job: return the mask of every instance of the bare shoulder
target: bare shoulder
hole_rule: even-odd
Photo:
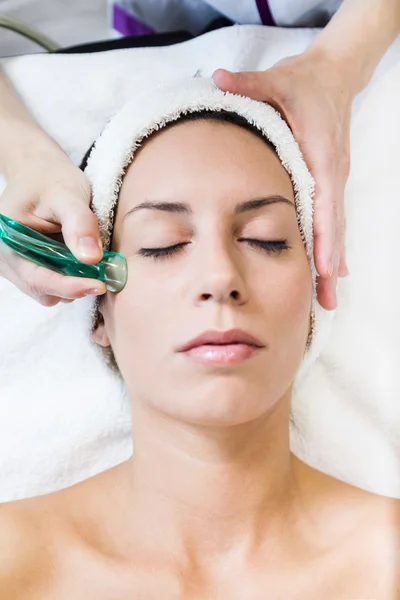
[[[109,510],[110,497],[117,482],[120,468],[116,467],[65,489],[38,497],[0,504],[0,600],[34,600],[54,597],[52,590],[64,568],[68,557],[86,541],[96,540],[99,526],[104,522]]]
[[[0,505],[0,600],[18,600],[26,597],[26,592],[28,588],[34,593],[35,588],[40,585],[41,574],[43,573],[43,566],[46,562],[46,547],[43,524],[37,517],[36,503],[29,500],[23,500]]]
[[[349,525],[349,532],[357,532],[356,540],[375,541],[374,545],[377,549],[382,543],[388,551],[400,548],[400,500],[395,498],[385,496],[362,489],[329,476],[324,476],[328,480],[327,489],[336,513],[343,522]]]
[[[381,598],[385,600],[400,600],[400,500],[367,491],[326,474],[303,463],[298,467],[306,484],[305,506],[310,506],[318,524],[318,540],[322,540],[322,546],[330,549],[328,569],[336,578],[339,571],[343,573],[353,590],[349,597],[360,597],[360,587],[365,586],[367,597]]]
[[[359,528],[363,530],[368,538],[375,538],[376,544],[383,542],[386,548],[395,550],[400,548],[400,500],[398,499],[381,495],[358,488],[347,484],[341,483],[344,496],[349,499],[349,508],[354,511],[355,518],[354,522]]]
[[[386,549],[386,556],[399,560],[400,556],[400,500],[395,498],[388,497],[366,492],[364,492],[365,519],[364,520],[366,531],[371,540],[375,539],[377,548],[379,544],[382,555],[384,554],[384,549]]]
[[[363,531],[386,534],[390,533],[395,541],[400,542],[400,500],[368,491],[354,485],[347,483],[307,465],[301,461],[297,461],[299,471],[306,484],[307,493],[309,497],[319,498],[318,507],[324,522],[331,521],[337,530],[338,522],[343,522],[343,532],[352,530],[354,526],[363,526]]]
[[[371,572],[376,571],[376,587],[379,597],[389,600],[400,600],[400,500],[375,494],[364,492],[365,513],[361,523],[360,529],[364,528],[364,535],[360,535],[359,545],[366,556]]]
[[[373,493],[339,481],[336,485],[338,494],[337,499],[342,498],[342,508],[337,511],[342,521],[347,523],[348,527],[344,538],[345,544],[338,544],[341,551],[346,547],[345,553],[354,566],[354,576],[356,581],[364,581],[368,590],[375,592],[373,597],[382,598],[386,600],[400,600],[400,500]]]
[[[61,549],[64,554],[68,549],[69,537],[71,537],[71,518],[81,497],[80,489],[87,487],[84,482],[69,488],[37,497],[0,504],[0,600],[40,599],[47,598],[46,592],[56,575]]]

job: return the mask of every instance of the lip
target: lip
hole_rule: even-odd
[[[241,344],[255,347],[256,348],[261,348],[265,346],[259,340],[250,334],[240,329],[233,329],[226,331],[209,330],[191,340],[178,349],[178,352],[186,352],[200,346],[209,345],[214,345],[219,346],[226,345]]]
[[[230,364],[244,361],[250,358],[259,350],[265,347],[259,340],[250,334],[240,329],[233,329],[228,331],[222,331],[210,330],[205,332],[188,342],[178,349],[178,352],[184,353],[191,358],[198,362],[209,364]]]

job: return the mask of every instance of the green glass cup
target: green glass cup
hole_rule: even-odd
[[[94,279],[104,282],[108,290],[115,293],[122,291],[126,284],[128,275],[127,260],[122,254],[109,251],[104,252],[102,260],[95,264],[88,264],[80,262],[72,253],[67,246],[1,214],[0,215],[0,240],[22,257],[36,264],[61,274],[76,277],[82,277]]]

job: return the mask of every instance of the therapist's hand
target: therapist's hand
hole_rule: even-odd
[[[8,174],[8,185],[5,191],[0,197],[0,213],[37,231],[65,243],[78,259],[88,264],[94,264],[101,260],[103,253],[98,244],[101,244],[97,219],[89,206],[91,196],[89,183],[83,173],[60,149],[49,145],[44,149],[35,151],[31,156],[25,156],[20,168],[14,170]],[[94,279],[66,276],[35,264],[21,257],[0,241],[0,277],[4,277],[14,284],[23,292],[45,306],[50,307],[62,302],[71,302],[75,299],[85,296],[87,291],[96,288],[99,295],[106,292],[105,284]],[[78,238],[93,239],[93,245],[80,250],[77,245]]]
[[[217,70],[213,77],[215,83],[220,89],[269,103],[280,112],[289,125],[300,147],[306,162],[316,182],[314,206],[314,216],[315,262],[318,274],[318,301],[326,310],[333,310],[336,306],[336,292],[337,278],[348,274],[345,257],[345,237],[344,190],[350,167],[349,141],[351,108],[354,94],[346,74],[324,56],[313,52],[283,59],[266,71],[256,72],[233,73],[223,70]]]

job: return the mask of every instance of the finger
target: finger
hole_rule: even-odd
[[[95,293],[99,295],[106,293],[107,289],[104,282],[91,278],[66,276],[51,270],[32,263],[18,256],[9,261],[11,276],[6,277],[23,291],[32,297],[38,299],[42,296],[52,296],[71,300],[84,297],[88,292]],[[23,283],[21,287],[21,280]]]
[[[29,294],[33,299],[39,302],[42,306],[47,307],[53,307],[60,303],[61,302],[63,302],[63,300],[57,297],[44,295],[38,297],[34,295]]]
[[[321,195],[315,200],[314,219],[314,256],[315,264],[318,274],[323,278],[330,278],[334,271],[334,255],[336,230],[334,201],[329,195],[325,196]]]
[[[336,233],[334,243],[334,253],[333,268],[333,272],[339,275],[339,271],[341,258],[344,242],[344,227],[343,204],[343,200],[340,196],[336,205],[337,209],[336,220]]]
[[[98,280],[81,277],[77,277],[65,276],[45,268],[38,267],[36,273],[27,280],[27,284],[32,293],[37,296],[44,295],[48,295],[66,299],[76,299],[81,298],[89,293],[100,295],[106,293],[107,289],[104,283]]]
[[[337,287],[337,274],[335,274],[330,277],[325,278],[321,277],[318,278],[317,287],[317,298],[320,305],[325,309],[329,311],[336,309],[337,305],[336,289]]]
[[[335,157],[335,151],[327,145],[326,141],[322,140],[320,145],[313,149],[312,157],[305,155],[305,159],[312,173],[316,183],[314,203],[314,215],[313,219],[314,233],[314,256],[316,268],[319,275],[324,278],[330,277],[338,270],[344,228],[343,219],[343,189],[337,182],[343,180],[338,174]]]
[[[97,218],[89,207],[89,202],[87,197],[82,193],[82,198],[77,198],[73,195],[69,195],[63,198],[52,208],[55,218],[61,225],[63,238],[66,245],[78,260],[87,263],[97,263],[102,259],[103,251]]]
[[[341,247],[340,252],[340,256],[338,272],[339,277],[346,277],[349,275],[349,271],[346,258],[346,220],[344,215],[343,218],[343,233]]]
[[[221,69],[214,72],[213,77],[215,85],[224,91],[239,95],[246,96],[256,100],[267,102],[272,99],[269,84],[270,80],[267,72],[242,72],[234,73]]]
[[[339,277],[346,277],[349,275],[349,271],[346,260],[346,251],[344,247],[343,249],[340,258],[338,273]]]
[[[346,234],[346,221],[344,207],[344,189],[347,178],[347,174],[345,169],[342,170],[343,176],[343,186],[338,189],[337,198],[338,196],[337,209],[337,229],[335,243],[334,266],[334,272],[337,272],[338,277],[346,277],[349,273],[346,263],[346,250],[345,246]]]
[[[60,303],[63,303],[68,304],[74,302],[74,299],[66,299],[60,298],[56,296],[44,295],[38,297],[34,296],[31,296],[34,300],[38,301],[42,306],[49,307],[53,307]]]
[[[337,285],[339,260],[343,237],[343,210],[340,200],[340,194],[335,183],[335,172],[329,164],[333,158],[328,154],[326,152],[320,155],[326,160],[314,166],[313,173],[316,180],[316,191],[314,209],[314,258],[317,271],[320,275],[318,279],[317,296],[318,301],[325,310],[334,310],[337,306]]]
[[[64,299],[57,296],[45,295],[35,296],[37,295],[31,294],[26,294],[28,295],[34,300],[40,303],[42,306],[47,307],[53,307],[60,303],[70,304],[70,303],[74,302],[75,299]]]

